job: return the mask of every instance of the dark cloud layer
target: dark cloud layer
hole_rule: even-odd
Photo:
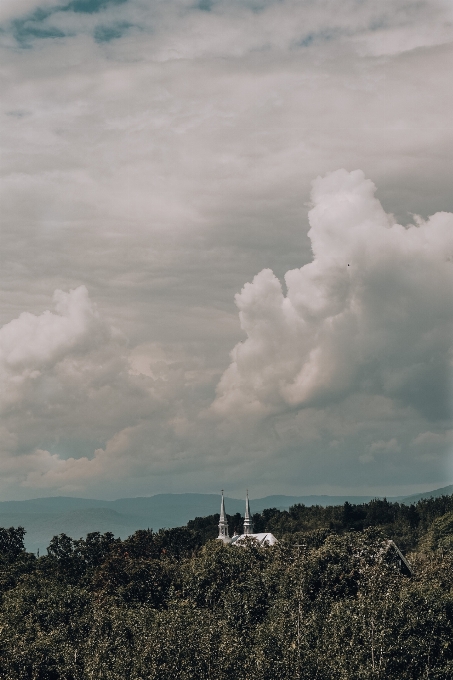
[[[450,183],[453,145],[451,114],[452,11],[443,2],[344,2],[341,9],[332,1],[200,2],[5,0],[0,5],[0,48],[2,52],[2,171],[0,185],[2,243],[0,341],[2,495],[16,497],[61,493],[108,497],[172,491],[212,491],[221,483],[239,495],[247,485],[257,493],[353,492],[397,494],[451,482],[451,256],[453,206]]]

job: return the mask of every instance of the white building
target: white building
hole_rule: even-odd
[[[225,544],[238,545],[244,545],[245,539],[249,538],[254,539],[262,546],[271,546],[278,542],[274,535],[268,532],[264,533],[253,533],[253,526],[251,518],[250,507],[248,495],[248,490],[246,496],[246,503],[243,530],[243,533],[239,535],[235,533],[231,538],[229,537],[228,526],[225,513],[225,508],[223,491],[222,489],[220,515],[218,540],[222,540]]]

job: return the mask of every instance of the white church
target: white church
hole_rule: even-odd
[[[228,526],[225,513],[224,494],[222,489],[221,496],[221,503],[218,540],[222,540],[225,544],[236,545],[244,545],[245,539],[254,539],[263,547],[272,546],[278,542],[273,533],[254,533],[251,517],[248,490],[246,496],[245,514],[244,518],[243,533],[239,535],[236,532],[230,539],[229,535]]]

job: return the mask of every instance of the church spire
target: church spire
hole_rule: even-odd
[[[219,526],[219,532],[218,539],[223,541],[225,544],[230,542],[228,531],[228,524],[226,518],[224,500],[224,492],[222,488],[221,495],[221,502]]]
[[[248,489],[246,495],[246,500],[245,515],[244,520],[243,533],[244,535],[248,535],[253,534],[253,527],[251,518],[250,513],[250,506],[249,504]]]

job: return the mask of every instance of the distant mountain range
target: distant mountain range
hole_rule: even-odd
[[[74,538],[84,537],[89,532],[98,531],[102,533],[110,531],[123,539],[139,529],[151,528],[155,530],[185,525],[189,520],[199,516],[203,517],[219,512],[219,494],[189,494],[160,494],[149,497],[128,498],[112,501],[67,497],[51,497],[20,501],[8,501],[0,502],[0,527],[23,526],[27,532],[25,543],[28,551],[44,553],[53,535],[65,533]],[[272,495],[250,501],[252,512],[260,512],[267,508],[289,509],[293,504],[302,503],[306,505],[341,505],[346,501],[356,504],[369,502],[375,496],[336,496],[320,495],[298,496]],[[387,500],[412,503],[424,498],[453,494],[453,485],[432,491],[405,497],[394,497]],[[225,497],[225,501],[227,514],[244,513],[244,500]]]

